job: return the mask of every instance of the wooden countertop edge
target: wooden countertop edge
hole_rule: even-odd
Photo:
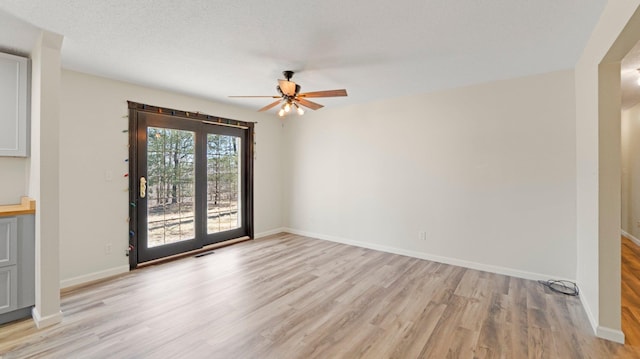
[[[29,197],[21,197],[21,204],[9,205],[0,205],[0,217],[7,216],[11,216],[29,214],[34,214],[36,210],[36,204],[35,200]]]

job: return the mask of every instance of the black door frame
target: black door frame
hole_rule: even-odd
[[[140,173],[138,157],[142,145],[146,145],[146,133],[137,131],[141,120],[162,117],[164,123],[180,123],[180,129],[196,131],[196,152],[203,151],[206,157],[206,135],[212,133],[234,135],[242,134],[242,141],[243,145],[241,154],[244,172],[242,176],[242,203],[244,204],[241,229],[211,234],[206,234],[206,229],[202,224],[198,225],[202,219],[196,216],[196,236],[197,240],[180,242],[164,245],[154,252],[161,257],[164,252],[171,253],[177,251],[184,252],[201,248],[206,245],[245,236],[254,239],[253,190],[254,123],[223,118],[199,113],[195,113],[159,107],[128,101],[129,115],[129,218],[129,256],[131,269],[136,268],[141,261],[138,245],[138,227],[143,224],[139,219],[140,204],[146,208],[146,199],[140,199],[138,181],[143,174],[146,178],[146,173]],[[206,171],[195,171],[200,180],[196,180],[196,196],[206,193]],[[195,205],[199,206],[199,212],[206,216],[206,201],[196,201]],[[216,126],[213,132],[211,126]]]

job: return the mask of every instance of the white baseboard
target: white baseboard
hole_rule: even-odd
[[[129,272],[129,265],[124,265],[116,267],[75,277],[61,280],[60,284],[60,288],[63,289],[87,283],[98,280],[106,279],[107,278]]]
[[[636,245],[640,246],[640,239],[639,239],[634,236],[623,230],[621,230],[621,235],[635,243]]]
[[[62,312],[60,311],[51,315],[43,317],[40,314],[36,306],[32,310],[32,317],[35,323],[37,328],[40,329],[60,323],[62,320]]]
[[[262,232],[254,234],[254,238],[260,238],[284,232],[286,232],[286,229],[282,227],[278,228]]]
[[[597,321],[585,296],[581,295],[580,294],[579,298],[584,309],[587,315],[588,320],[591,326],[593,334],[597,336],[598,330],[598,321]]]
[[[600,338],[623,344],[625,343],[625,337],[624,333],[620,330],[615,330],[610,328],[599,326],[598,325],[596,332],[596,336]]]
[[[505,275],[532,280],[546,280],[550,279],[550,275],[526,271],[510,268],[485,264],[453,258],[429,254],[427,253],[409,250],[388,246],[380,245],[331,236],[284,227],[282,231],[290,233],[318,239],[356,246],[389,253],[402,255],[447,264],[483,271]],[[575,281],[571,279],[552,277],[555,279]]]

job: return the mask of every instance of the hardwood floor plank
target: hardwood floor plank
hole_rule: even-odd
[[[165,263],[151,265],[116,278],[67,290],[62,295],[63,323],[38,331],[30,319],[0,326],[0,358],[13,358],[350,358],[640,358],[640,348],[612,343],[594,337],[579,299],[551,292],[536,282],[289,234],[279,234],[218,249],[214,254],[198,258],[188,257]],[[631,319],[638,313],[629,307],[622,312]],[[629,281],[627,291],[633,293],[638,287]]]
[[[433,302],[429,302],[429,304],[414,318],[413,325],[410,332],[405,335],[396,345],[391,357],[400,358],[418,358],[420,354],[425,348],[425,346],[431,336],[443,313],[447,306]],[[461,346],[467,344],[472,348],[472,343],[466,341],[460,343]],[[463,352],[467,349],[466,346],[460,350]]]
[[[419,356],[422,358],[443,358],[447,356],[450,351],[455,351],[455,348],[451,348],[451,339],[462,323],[461,318],[465,308],[469,302],[475,301],[475,299],[471,299],[464,297],[453,295],[450,300],[446,305],[444,310],[432,334],[429,338]]]
[[[528,358],[528,326],[529,328],[527,313],[527,284],[525,280],[517,278],[509,278],[507,295],[509,303],[506,321],[510,326],[512,331],[510,336],[511,342],[511,346],[515,358]]]
[[[477,346],[482,348],[486,348],[492,357],[505,358],[514,358],[511,342],[510,334],[512,330],[511,326],[506,323],[508,299],[502,294],[495,293],[491,296],[488,308],[485,312],[482,326],[479,335]]]
[[[558,358],[558,356],[554,355],[555,349],[553,346],[553,336],[550,329],[536,327],[532,327],[528,329],[529,337],[529,359],[554,358]]]

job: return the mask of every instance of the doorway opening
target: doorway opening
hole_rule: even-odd
[[[625,336],[625,343],[632,346],[640,346],[640,286],[640,278],[638,274],[640,269],[640,220],[640,71],[636,70],[640,67],[640,42],[638,42],[621,61],[621,142],[621,231],[622,235],[621,256],[621,328]]]

